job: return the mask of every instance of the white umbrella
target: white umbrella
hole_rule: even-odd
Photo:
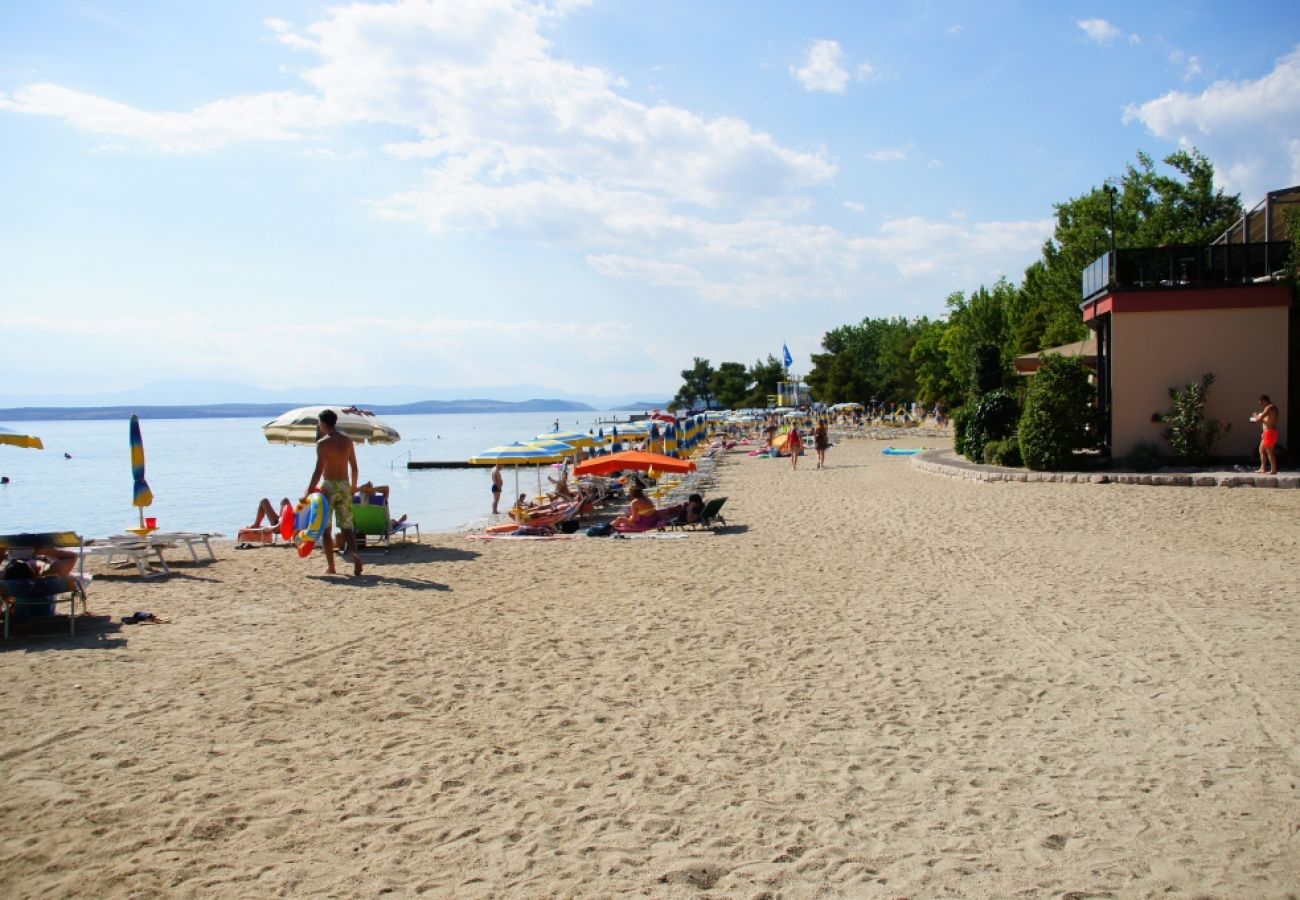
[[[268,442],[291,444],[315,444],[319,437],[319,416],[326,409],[332,409],[338,416],[336,429],[357,443],[394,444],[400,440],[400,434],[373,413],[353,407],[323,406],[313,406],[290,410],[262,427]]]

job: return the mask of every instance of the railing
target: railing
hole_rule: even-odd
[[[1163,290],[1248,285],[1274,282],[1283,279],[1291,242],[1275,241],[1244,244],[1220,244],[1208,246],[1184,245],[1119,250],[1102,256],[1084,269],[1080,282],[1084,303],[1107,292],[1146,290]]]
[[[390,460],[390,469],[396,468],[396,463],[404,457],[406,457],[409,464],[413,452],[409,450],[402,453]]]

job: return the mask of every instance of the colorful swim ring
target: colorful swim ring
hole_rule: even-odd
[[[296,530],[296,511],[292,504],[286,502],[280,510],[279,527],[281,537],[287,541],[291,541]]]
[[[309,556],[324,533],[329,521],[330,508],[328,499],[318,491],[313,491],[309,496],[300,502],[295,511],[295,528],[294,541],[298,546],[299,556],[303,558]]]

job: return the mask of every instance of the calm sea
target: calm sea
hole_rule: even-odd
[[[160,530],[218,531],[233,539],[239,527],[252,522],[259,498],[300,497],[316,462],[313,448],[268,444],[261,431],[262,419],[180,420],[145,419],[141,424],[146,457],[146,479],[156,499],[145,515],[157,517]],[[11,431],[41,436],[46,449],[39,451],[0,445],[0,475],[9,476],[10,484],[0,486],[0,533],[72,529],[86,537],[107,536],[139,523],[133,500],[127,421],[0,422]],[[553,412],[384,416],[403,436],[394,446],[357,446],[361,480],[391,486],[393,515],[406,514],[425,531],[455,531],[489,515],[491,506],[489,469],[407,470],[407,460],[463,460],[490,447],[528,439],[551,429],[557,418]],[[587,431],[596,427],[596,419],[628,418],[626,411],[558,414],[562,429]],[[519,469],[520,488],[533,494],[538,484],[534,468]],[[505,495],[509,498],[515,476],[507,471]]]

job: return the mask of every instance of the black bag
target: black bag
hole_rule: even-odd
[[[586,530],[586,534],[593,537],[608,536],[614,531],[611,523],[601,523],[591,526]]]
[[[557,527],[560,532],[564,534],[573,534],[579,529],[580,525],[578,521],[574,519],[571,519],[560,522]]]

